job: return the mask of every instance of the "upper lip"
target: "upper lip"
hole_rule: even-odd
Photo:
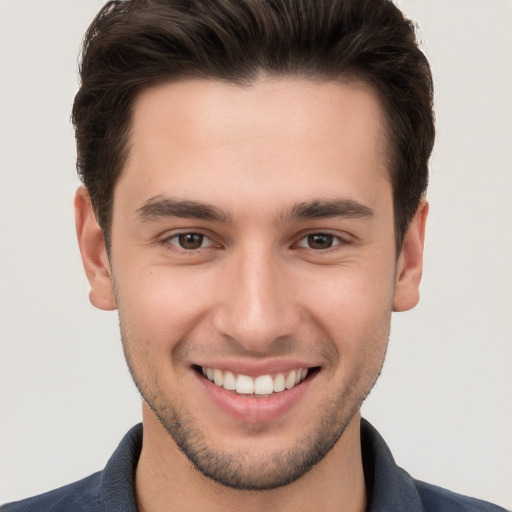
[[[202,361],[193,365],[196,366],[214,369],[218,369],[222,371],[229,371],[236,374],[242,374],[253,377],[257,377],[262,375],[282,373],[291,371],[299,368],[304,369],[309,369],[320,366],[319,364],[313,364],[304,360],[298,359],[280,359],[249,361],[240,359],[238,360],[213,360]]]

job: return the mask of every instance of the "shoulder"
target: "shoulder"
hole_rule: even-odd
[[[507,512],[505,509],[491,503],[455,493],[446,489],[414,479],[410,474],[397,465],[388,447],[383,439],[373,426],[365,420],[361,420],[361,445],[364,471],[371,498],[369,512],[381,512],[385,511],[402,512]]]
[[[421,499],[425,512],[508,512],[503,508],[494,504],[474,498],[455,493],[446,489],[419,481],[415,480],[416,487]]]
[[[134,427],[125,435],[108,461],[103,471],[95,473],[83,479],[43,494],[19,501],[0,506],[0,512],[99,512],[103,510],[122,512],[137,512],[134,485],[135,473],[142,446],[142,425],[140,424]]]
[[[0,507],[0,512],[95,512],[100,510],[100,501],[99,497],[101,484],[101,478],[102,472],[98,472],[79,481],[69,484],[57,489],[29,498],[19,501],[6,504]]]

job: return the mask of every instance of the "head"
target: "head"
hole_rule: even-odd
[[[282,1],[114,1],[100,12],[85,38],[81,86],[72,112],[77,132],[79,170],[87,187],[77,194],[77,230],[94,305],[104,309],[118,308],[125,352],[132,375],[145,401],[146,448],[160,438],[161,424],[172,437],[184,457],[208,477],[236,489],[266,489],[287,485],[326,461],[330,452],[354,454],[346,439],[358,440],[357,411],[378,377],[386,350],[392,310],[405,310],[415,305],[420,277],[426,207],[422,198],[427,182],[427,162],[433,138],[429,65],[415,44],[413,28],[390,2],[350,0],[326,2]],[[172,449],[163,440],[153,453]]]
[[[216,0],[208,1],[126,0],[108,2],[93,21],[85,37],[81,67],[81,86],[74,103],[73,114],[78,150],[77,166],[79,174],[89,193],[109,249],[113,191],[129,153],[130,133],[134,102],[141,92],[152,85],[188,78],[214,79],[244,85],[250,84],[263,74],[272,77],[293,77],[363,83],[371,88],[378,97],[385,114],[386,157],[393,193],[397,254],[410,221],[428,184],[428,161],[434,142],[432,82],[428,61],[417,46],[414,28],[390,0],[338,0],[315,2],[285,0],[281,2]]]

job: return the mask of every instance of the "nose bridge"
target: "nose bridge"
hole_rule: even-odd
[[[285,263],[268,244],[252,243],[239,248],[231,259],[228,271],[228,275],[222,295],[222,299],[216,314],[216,328],[223,334],[233,339],[249,351],[266,351],[275,340],[292,335],[297,322],[297,313],[291,297],[287,290],[289,283],[287,283]]]

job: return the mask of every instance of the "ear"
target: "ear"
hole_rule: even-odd
[[[416,306],[419,301],[419,287],[422,275],[425,228],[428,211],[428,204],[426,200],[422,199],[405,235],[403,245],[397,263],[395,289],[393,305],[393,311],[399,312],[409,310]]]
[[[90,287],[89,298],[91,303],[96,307],[103,310],[113,310],[117,307],[113,291],[111,270],[104,239],[103,233],[96,219],[88,191],[82,186],[76,191],[74,204],[75,212],[75,223],[77,236],[83,264]]]

